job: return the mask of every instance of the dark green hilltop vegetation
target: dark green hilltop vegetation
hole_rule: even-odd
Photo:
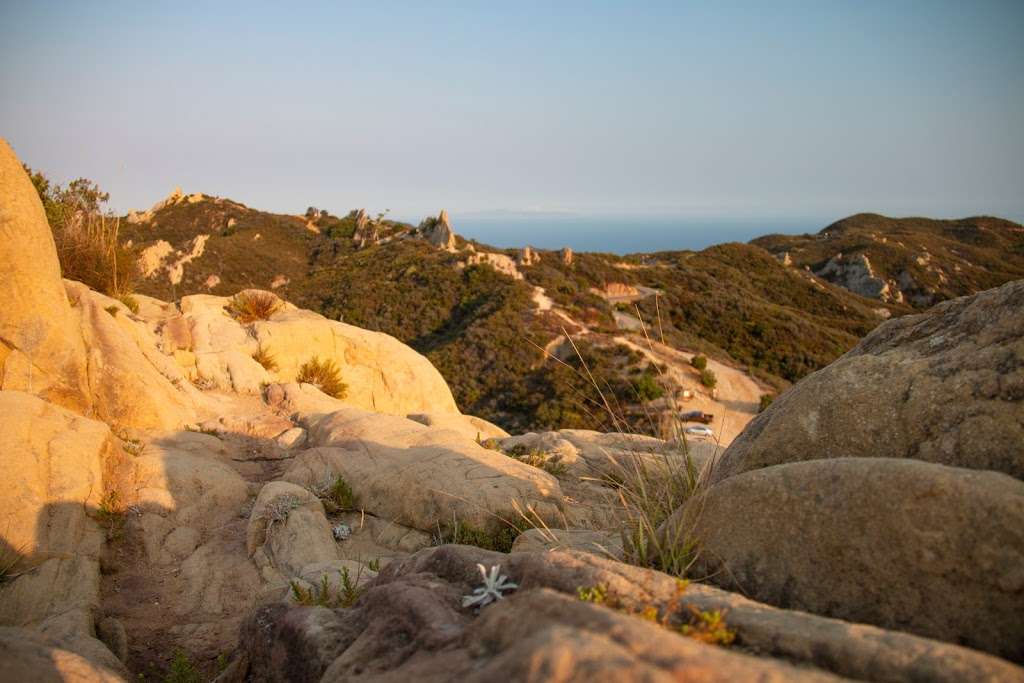
[[[916,308],[926,308],[942,300],[971,294],[998,286],[1008,281],[1024,277],[1024,226],[1007,220],[985,216],[951,220],[937,220],[925,218],[890,218],[875,214],[858,214],[836,222],[814,235],[769,235],[756,239],[751,243],[783,258],[787,254],[794,267],[806,268],[830,281],[843,284],[844,268],[829,267],[829,261],[850,263],[862,255],[867,258],[874,276],[889,287],[887,299],[903,301]]]
[[[353,211],[341,216],[311,207],[301,216],[263,212],[228,199],[178,193],[148,211],[119,219],[119,239],[144,257],[135,291],[168,300],[199,292],[230,296],[245,288],[271,289],[294,304],[358,326],[391,334],[427,356],[447,380],[461,409],[517,431],[556,428],[613,429],[616,414],[638,431],[656,431],[643,406],[664,396],[659,367],[621,342],[626,335],[643,342],[643,330],[626,330],[616,321],[641,318],[650,337],[748,371],[772,395],[840,356],[885,318],[913,311],[926,296],[935,301],[984,289],[1024,276],[1024,231],[1019,224],[992,218],[939,221],[860,215],[840,221],[816,235],[761,237],[750,244],[728,243],[698,251],[674,251],[624,256],[535,250],[530,264],[518,263],[521,279],[467,256],[484,251],[517,259],[520,250],[497,249],[455,236],[454,253],[418,238],[415,226]],[[903,296],[865,297],[841,286],[850,284],[842,269],[816,276],[838,252],[845,262],[858,254],[866,255],[879,281],[912,278],[917,289],[907,287]],[[612,285],[646,295],[629,298],[613,297]],[[166,263],[181,261],[179,281],[167,276]],[[158,259],[147,261],[144,254],[162,241]],[[541,288],[555,310],[537,303]]]

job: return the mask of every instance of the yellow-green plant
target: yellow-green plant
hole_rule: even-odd
[[[301,366],[295,380],[300,383],[308,383],[313,385],[329,396],[340,399],[347,394],[347,385],[342,379],[340,370],[333,359],[322,360],[318,357],[313,357]]]

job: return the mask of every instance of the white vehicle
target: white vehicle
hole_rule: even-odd
[[[685,435],[712,438],[714,435],[712,429],[706,426],[698,425],[685,428]]]

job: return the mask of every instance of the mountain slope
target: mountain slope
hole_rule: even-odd
[[[816,234],[799,236],[769,235],[751,241],[794,266],[808,269],[821,277],[865,296],[924,308],[946,299],[976,293],[1024,276],[1024,226],[1002,219],[990,217],[974,217],[955,220],[938,220],[923,218],[890,218],[874,214],[858,214],[832,224]]]
[[[724,244],[698,252],[664,252],[620,257],[609,254],[497,249],[455,236],[445,215],[416,227],[353,211],[341,218],[312,208],[303,217],[265,213],[225,199],[176,193],[149,211],[129,217],[122,233],[142,249],[147,276],[138,290],[164,298],[194,293],[232,294],[245,286],[272,289],[296,304],[353,324],[393,335],[427,356],[447,380],[461,408],[515,430],[567,427],[607,429],[622,419],[633,429],[651,433],[664,432],[664,416],[678,409],[676,399],[710,412],[741,411],[743,423],[758,411],[755,403],[734,401],[701,384],[698,372],[689,367],[665,369],[690,357],[655,351],[653,343],[662,340],[672,348],[707,354],[721,363],[748,370],[769,394],[836,359],[885,318],[913,310],[907,305],[862,297],[799,268],[788,267],[757,245]],[[778,252],[779,245],[816,244],[816,239],[771,236],[760,241]],[[860,230],[858,223],[829,228],[836,236]]]

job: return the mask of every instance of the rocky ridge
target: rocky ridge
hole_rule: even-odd
[[[990,470],[987,452],[968,453],[973,469],[909,460],[896,462],[916,482],[915,467],[948,474],[944,486],[901,486],[892,458],[833,457],[749,469],[717,469],[716,450],[634,435],[568,430],[513,436],[486,421],[460,413],[444,380],[426,359],[394,339],[298,309],[268,291],[242,291],[237,297],[269,297],[274,304],[264,319],[241,321],[231,298],[196,294],[171,302],[140,296],[138,311],[61,277],[42,208],[7,143],[0,145],[0,267],[11,274],[11,305],[0,309],[0,449],[8,460],[0,518],[4,574],[0,590],[0,675],[17,680],[113,680],[162,675],[176,649],[212,675],[224,661],[218,680],[430,680],[511,678],[517,680],[1020,680],[1020,667],[974,647],[1020,662],[1020,633],[1008,616],[1021,597],[1012,555],[1022,547],[1014,520],[1020,479]],[[623,520],[615,492],[628,471],[682,468],[688,458],[709,488],[677,514],[699,516],[695,528],[708,552],[742,571],[762,602],[593,554],[624,555]],[[889,498],[916,507],[914,533],[952,545],[907,545],[894,561],[906,565],[896,581],[872,583],[873,597],[889,612],[858,611],[853,568],[832,578],[838,601],[820,603],[815,562],[845,532],[847,558],[891,542],[900,505],[882,508],[874,525],[862,525],[858,506],[812,494],[821,481],[855,480],[861,467]],[[1022,399],[1013,388],[1018,327],[1012,289],[977,304],[985,313],[944,315],[908,334],[891,322],[877,333],[891,355],[953,344],[975,344],[1001,356],[1008,394],[995,393],[1012,411]],[[780,558],[729,526],[749,508],[771,509],[773,489],[799,499],[799,541]],[[313,357],[333,361],[349,387],[340,399],[296,381],[299,366]],[[971,554],[987,578],[954,572],[907,592],[919,573],[949,566],[968,531],[983,539]],[[736,642],[729,648],[682,635],[693,613],[712,619],[722,609]],[[477,566],[508,578],[495,603],[474,607],[464,602],[485,583]],[[445,543],[454,540],[495,543],[519,534],[514,554]],[[765,515],[761,524],[789,542],[779,516]],[[528,537],[512,524],[521,511],[536,521]],[[764,424],[786,414],[782,400],[762,416]],[[814,471],[792,485],[787,467]],[[973,327],[972,315],[983,315],[990,337]],[[934,595],[958,595],[954,610]],[[763,471],[768,483],[742,484]],[[743,495],[717,495],[735,485]],[[744,458],[726,453],[724,464]]]

